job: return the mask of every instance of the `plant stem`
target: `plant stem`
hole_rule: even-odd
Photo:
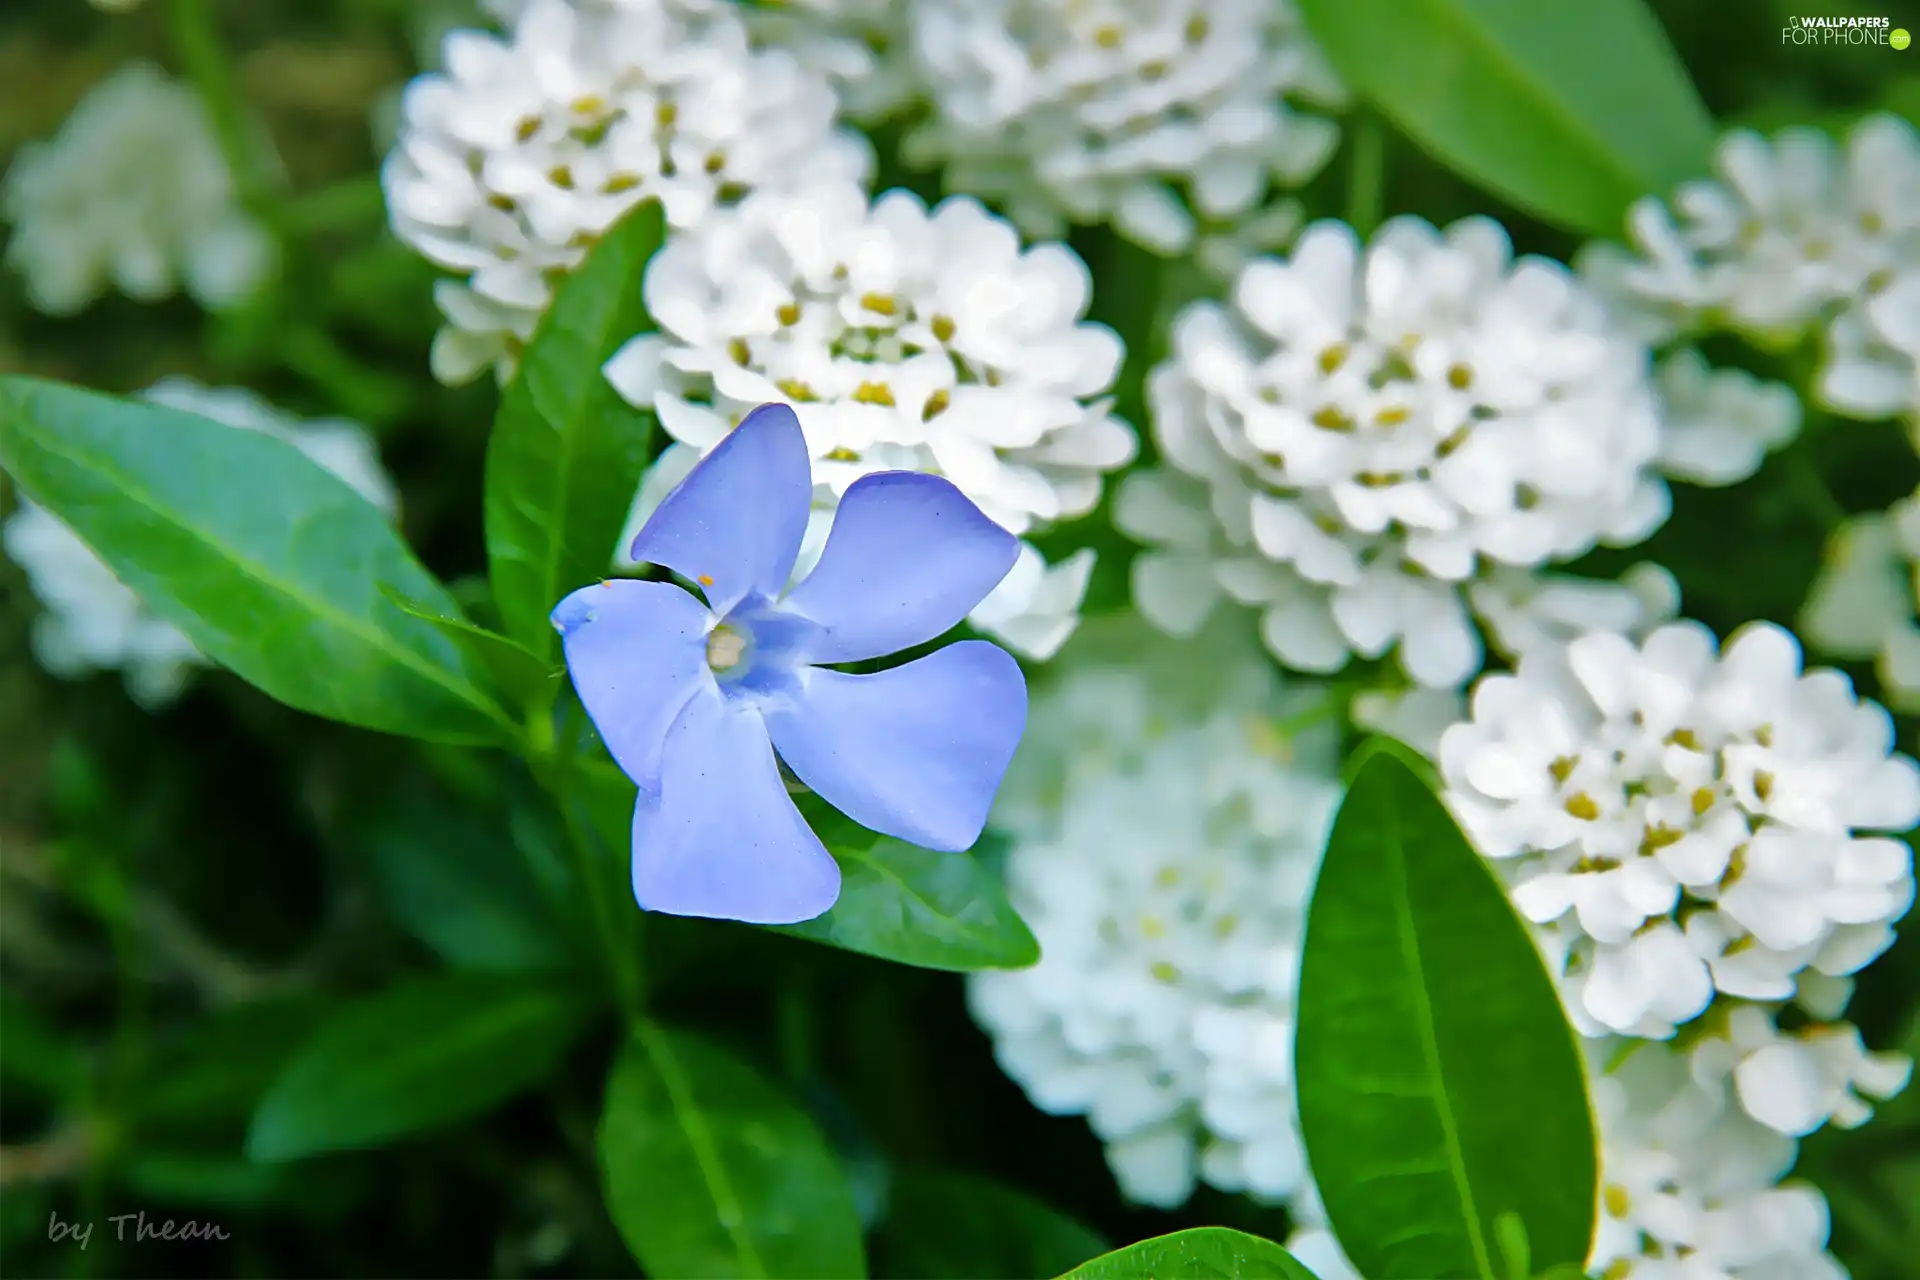
[[[783,1071],[791,1082],[798,1084],[811,1078],[815,1069],[814,1023],[811,986],[804,974],[796,973],[788,976],[776,992],[776,1027]]]
[[[349,416],[375,427],[399,420],[413,405],[415,392],[408,381],[361,363],[319,326],[302,326],[282,332],[279,345],[281,360],[287,369],[308,379],[335,399]]]
[[[619,926],[607,897],[591,837],[582,825],[578,809],[562,786],[554,796],[561,807],[576,865],[605,955],[617,1003],[628,1023],[637,1020],[641,1014],[642,991],[637,959],[631,948],[631,940]]]
[[[384,190],[377,175],[362,175],[340,181],[300,195],[288,201],[284,214],[284,228],[290,236],[305,237],[354,230],[382,222],[386,215]]]
[[[284,239],[283,220],[264,165],[265,159],[218,26],[211,0],[167,0],[167,18],[171,42],[185,76],[203,102],[241,203],[275,233],[276,238]]]
[[[1356,116],[1350,132],[1350,153],[1348,158],[1346,219],[1362,239],[1370,236],[1380,221],[1384,195],[1386,134],[1381,121],[1372,112],[1362,109]]]
[[[629,1023],[640,1016],[643,990],[632,928],[623,928],[614,904],[609,902],[593,835],[583,822],[574,782],[578,774],[560,754],[553,723],[555,697],[538,698],[527,710],[524,744],[529,766],[560,811],[577,874],[587,899],[617,1002]]]

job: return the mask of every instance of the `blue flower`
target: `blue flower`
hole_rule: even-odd
[[[985,641],[964,641],[878,674],[850,675],[829,666],[875,658],[933,639],[959,622],[1011,570],[1019,544],[945,479],[913,472],[871,473],[846,490],[818,566],[783,598],[807,522],[812,490],[808,452],[796,416],[785,404],[755,409],[663,502],[632,544],[632,559],[665,567],[698,584],[706,602],[673,583],[611,580],[569,594],[552,613],[575,689],[617,763],[640,788],[633,829],[632,877],[636,901],[650,911],[774,924],[809,920],[830,908],[839,894],[840,870],[789,797],[775,754],[812,790],[863,826],[925,847],[956,852],[974,844],[1025,726],[1027,699],[1021,669],[1007,653]]]

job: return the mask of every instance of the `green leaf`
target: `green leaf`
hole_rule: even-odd
[[[626,404],[601,374],[602,366],[628,339],[653,328],[642,303],[641,276],[663,235],[658,202],[647,201],[617,223],[558,291],[504,395],[489,444],[485,482],[485,527],[493,589],[506,633],[550,662],[557,649],[548,615],[566,593],[606,576],[648,457],[653,417]]]
[[[561,919],[513,837],[507,814],[461,804],[439,787],[414,777],[348,828],[348,843],[363,854],[387,908],[402,925],[454,968],[502,972],[552,970],[568,967],[577,957]]]
[[[891,1184],[890,1209],[878,1241],[889,1274],[914,1276],[927,1280],[1028,1280],[1032,1277],[1055,1276],[1109,1246],[1085,1226],[1025,1192],[988,1178],[965,1174],[912,1169],[899,1171]]]
[[[1656,18],[1639,0],[1299,0],[1308,27],[1342,77],[1411,139],[1451,168],[1529,213],[1581,233],[1617,236],[1627,206],[1643,194],[1660,193],[1704,171],[1713,141],[1714,125]]]
[[[1093,1259],[1063,1275],[1060,1280],[1316,1280],[1311,1272],[1277,1244],[1263,1238],[1224,1227],[1200,1227],[1149,1239]]]
[[[593,830],[610,849],[618,851],[623,857],[630,855],[634,813],[637,800],[637,786],[607,759],[577,757],[570,762],[569,786],[575,800],[588,816]]]
[[[851,1191],[825,1140],[807,1115],[750,1066],[706,1040],[643,1022],[613,1067],[599,1133],[599,1151],[609,1212],[634,1256],[648,1273],[676,1278],[731,1277],[856,1280],[865,1274],[860,1225]]]
[[[411,981],[350,1005],[324,1023],[273,1084],[253,1118],[246,1150],[253,1159],[270,1162],[375,1146],[490,1109],[540,1082],[554,1067],[584,1023],[581,1008],[567,992],[488,975],[460,975]]]
[[[245,1123],[264,1093],[335,1006],[311,997],[263,1000],[241,1005],[198,1024],[179,1039],[157,1047],[140,1070],[123,1108],[138,1132],[175,1127],[201,1132],[224,1124]]]
[[[429,622],[462,649],[476,666],[490,674],[497,689],[518,705],[535,705],[563,676],[565,670],[516,641],[461,617],[386,590],[382,591],[406,614]]]
[[[1531,1248],[1525,1225],[1515,1213],[1503,1212],[1496,1216],[1494,1224],[1494,1241],[1501,1259],[1500,1274],[1506,1280],[1532,1280]]]
[[[28,1087],[33,1093],[55,1100],[64,1100],[71,1091],[86,1084],[89,1067],[87,1056],[35,1007],[16,994],[0,991],[0,1081]]]
[[[1440,802],[1393,750],[1377,744],[1366,751],[1334,824],[1309,913],[1299,996],[1296,1065],[1302,1133],[1332,1227],[1358,1271],[1374,1280],[1500,1279],[1497,1221],[1509,1213],[1525,1223],[1534,1267],[1584,1261],[1593,1232],[1598,1159],[1581,1058],[1551,980],[1504,891]]]
[[[288,1167],[263,1165],[231,1155],[190,1152],[144,1152],[133,1155],[118,1173],[128,1190],[172,1206],[202,1206],[224,1209],[255,1210],[281,1200],[285,1193]]]
[[[179,626],[204,653],[277,699],[303,711],[378,730],[455,743],[494,742],[513,730],[456,647],[432,625],[398,609],[383,593],[388,590],[451,614],[453,607],[439,584],[419,565],[383,514],[343,482],[284,441],[158,405],[127,401],[32,378],[0,377],[0,462],[33,497],[73,529],[154,611]]]
[[[796,925],[775,927],[777,932],[904,964],[948,971],[1024,968],[1037,962],[1041,954],[1035,938],[1006,898],[998,879],[971,853],[936,852],[873,833],[812,805],[810,816],[843,872],[841,895],[827,914]]]

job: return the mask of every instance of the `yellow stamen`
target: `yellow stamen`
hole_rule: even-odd
[[[708,636],[706,649],[708,665],[715,671],[725,671],[737,666],[743,657],[746,645],[745,637],[724,625],[715,628]]]

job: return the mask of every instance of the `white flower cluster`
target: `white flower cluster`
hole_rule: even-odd
[[[1800,433],[1802,410],[1799,398],[1788,385],[1760,379],[1738,368],[1713,368],[1698,351],[1685,347],[1662,359],[1655,378],[1663,425],[1660,461],[1666,475],[1701,486],[1723,486],[1743,481],[1758,472],[1767,455],[1789,443]]]
[[[1815,329],[1824,329],[1826,358],[1817,382],[1822,399],[1841,412],[1870,418],[1920,413],[1920,136],[1900,117],[1877,114],[1853,126],[1842,152],[1826,135],[1809,128],[1786,129],[1769,140],[1743,129],[1727,133],[1716,152],[1717,178],[1683,185],[1669,204],[1647,197],[1629,215],[1634,253],[1596,245],[1585,262],[1591,275],[1656,342],[1698,330],[1729,329],[1770,347],[1791,345]]]
[[[1113,331],[1083,320],[1093,282],[1085,265],[1062,244],[1023,247],[1014,228],[970,198],[952,197],[930,211],[911,193],[892,191],[871,202],[859,184],[847,180],[792,193],[764,190],[669,241],[649,265],[644,286],[647,309],[659,329],[628,344],[607,366],[607,377],[630,403],[653,408],[676,442],[657,462],[636,504],[635,521],[643,519],[680,477],[754,406],[776,400],[792,403],[807,439],[817,488],[814,548],[823,540],[831,511],[851,483],[874,470],[909,469],[945,475],[1000,525],[1019,535],[1093,510],[1105,472],[1131,460],[1138,442],[1105,398],[1124,353]],[[1029,544],[1012,574],[972,616],[975,622],[1033,658],[1050,657],[1071,632],[1093,563],[1088,551],[1049,568]]]
[[[1292,216],[1257,216],[1271,186],[1295,186],[1319,171],[1336,143],[1337,129],[1327,118],[1293,111],[1287,99],[1336,107],[1343,93],[1286,0],[1094,0],[1066,5],[1056,0],[915,0],[907,6],[915,72],[934,107],[931,121],[906,139],[907,154],[920,162],[944,164],[949,185],[1002,203],[1031,236],[1059,236],[1066,222],[1111,221],[1124,235],[1163,253],[1185,252],[1200,230],[1276,220],[1281,234],[1292,231]]]
[[[1803,608],[1798,625],[1812,647],[1840,658],[1875,661],[1882,697],[1899,712],[1920,712],[1920,552],[1920,495],[1920,491],[1885,511],[1848,520],[1831,538],[1824,567]]]
[[[30,640],[35,657],[47,671],[64,678],[78,678],[97,670],[121,669],[128,692],[141,706],[158,711],[182,692],[193,669],[206,661],[185,634],[147,608],[70,528],[22,494],[17,509],[0,528],[0,548],[23,570],[44,611],[34,619]],[[358,425],[341,420],[296,421],[245,389],[203,387],[185,379],[170,377],[142,394],[146,399],[168,407],[195,413],[240,429],[265,432],[293,444],[390,515],[396,511],[397,495],[381,465],[373,439]]]
[[[1455,688],[1481,668],[1484,650],[1476,613],[1510,653],[1537,632],[1630,627],[1644,607],[1631,586],[1602,584],[1546,591],[1537,570],[1606,542],[1623,545],[1642,540],[1666,518],[1670,496],[1659,472],[1665,442],[1645,347],[1614,325],[1603,303],[1558,263],[1513,256],[1505,232],[1489,219],[1468,219],[1444,231],[1410,217],[1389,222],[1364,250],[1346,224],[1323,221],[1304,232],[1289,260],[1259,259],[1240,273],[1229,304],[1194,302],[1175,319],[1171,358],[1149,378],[1153,429],[1168,469],[1128,476],[1115,515],[1121,530],[1152,547],[1135,561],[1134,600],[1146,617],[1176,635],[1196,628],[1224,595],[1262,610],[1266,644],[1288,666],[1326,673],[1397,648],[1404,669],[1424,687]],[[1724,419],[1710,428],[1740,434]]]
[[[1851,996],[1851,975],[1885,950],[1915,894],[1911,849],[1901,840],[1864,833],[1906,831],[1920,821],[1920,765],[1892,751],[1892,719],[1835,671],[1802,671],[1799,644],[1772,624],[1747,627],[1721,649],[1705,627],[1681,623],[1661,627],[1641,642],[1598,633],[1524,652],[1514,674],[1486,677],[1474,689],[1470,719],[1445,731],[1438,748],[1448,802],[1478,846],[1507,875],[1515,907],[1533,923],[1581,1032],[1665,1039],[1715,1006],[1697,1050],[1738,1082],[1740,1103],[1758,1120],[1790,1135],[1849,1120],[1848,1082],[1872,1094],[1890,1084],[1885,1065],[1864,1055],[1851,1028],[1833,1025]],[[1790,1000],[1820,1023],[1787,1037],[1776,1031],[1773,1017]]]
[[[1039,940],[1043,959],[1031,970],[972,974],[967,993],[975,1018],[994,1039],[997,1061],[1043,1112],[1087,1115],[1124,1195],[1137,1202],[1174,1207],[1189,1197],[1197,1181],[1291,1205],[1297,1217],[1320,1218],[1298,1133],[1292,1066],[1295,996],[1306,902],[1339,792],[1332,725],[1287,735],[1282,718],[1323,701],[1318,694],[1282,696],[1269,667],[1252,652],[1207,662],[1213,691],[1203,699],[1168,692],[1196,662],[1193,649],[1178,651],[1161,665],[1142,662],[1137,644],[1133,666],[1077,665],[1034,702],[1031,728],[994,820],[1012,839],[1006,866],[1010,895]]]
[[[840,95],[843,115],[867,123],[885,117],[910,99],[915,89],[903,51],[908,5],[889,0],[776,0],[772,3],[740,3],[736,0],[665,0],[676,11],[694,20],[719,15],[722,21],[741,20],[754,47],[785,49],[805,68],[832,83]],[[510,27],[535,0],[482,0],[482,9]],[[652,4],[659,0],[587,0],[610,8]]]
[[[1906,414],[1916,448],[1920,448],[1920,250],[1902,272],[1857,308],[1839,314],[1829,329],[1829,360],[1821,374],[1819,393],[1828,404],[1850,415],[1871,418]]]
[[[273,270],[274,246],[268,233],[241,208],[213,128],[196,94],[147,63],[135,62],[122,67],[93,88],[71,113],[54,139],[22,147],[0,187],[0,216],[13,225],[6,261],[23,276],[30,303],[50,315],[74,315],[112,289],[145,303],[170,297],[182,286],[201,305],[216,310],[243,302]]]
[[[400,140],[382,172],[392,220],[399,237],[440,266],[468,275],[464,283],[444,280],[435,295],[449,322],[433,348],[433,373],[444,382],[465,381],[490,366],[504,377],[531,334],[557,283],[619,217],[644,199],[658,199],[669,227],[685,229],[755,189],[830,176],[863,177],[872,159],[864,139],[836,129],[833,88],[781,49],[754,49],[733,6],[707,7],[697,14],[667,0],[527,0],[506,37],[461,30],[446,38],[443,72],[420,76],[404,94]]]
[[[1691,1068],[1685,1055],[1666,1043],[1597,1041],[1589,1047],[1593,1095],[1602,1144],[1600,1217],[1588,1273],[1600,1280],[1845,1280],[1846,1272],[1826,1250],[1830,1220],[1825,1199],[1813,1186],[1781,1181],[1795,1161],[1797,1143],[1756,1122],[1732,1101],[1723,1085]],[[1627,1049],[1628,1057],[1610,1072],[1601,1065],[1604,1058]]]

